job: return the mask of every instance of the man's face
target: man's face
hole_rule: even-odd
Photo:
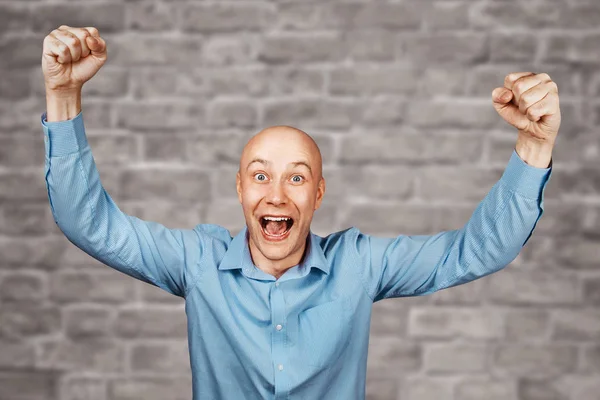
[[[242,154],[237,180],[238,198],[242,205],[248,230],[251,250],[258,250],[259,254],[253,254],[255,264],[262,262],[268,263],[296,259],[304,247],[314,212],[320,206],[325,189],[325,183],[322,177],[321,157],[317,146],[306,134],[293,128],[280,126],[265,129],[249,141]]]

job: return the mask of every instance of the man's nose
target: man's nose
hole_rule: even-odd
[[[270,185],[270,189],[267,194],[266,198],[267,202],[272,204],[277,205],[287,202],[287,196],[285,192],[285,188],[284,188],[282,183],[275,181]]]

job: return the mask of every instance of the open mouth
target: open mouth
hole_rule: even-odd
[[[275,240],[279,240],[285,238],[290,231],[295,221],[291,217],[285,216],[271,216],[267,215],[260,218],[260,221],[263,233],[268,239]]]

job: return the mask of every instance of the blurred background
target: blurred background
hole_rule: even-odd
[[[224,225],[234,236],[245,223],[235,192],[235,174],[241,149],[249,137],[268,125],[287,124],[304,130],[316,139],[323,154],[327,189],[322,208],[316,212],[312,230],[321,236],[353,226],[373,235],[429,234],[461,227],[503,172],[516,140],[516,133],[492,108],[491,93],[511,71],[547,72],[558,83],[563,120],[554,156],[554,171],[546,192],[544,216],[521,254],[507,269],[481,280],[424,297],[387,300],[374,304],[369,353],[367,398],[371,400],[600,400],[600,54],[600,2],[596,1],[377,0],[197,1],[0,1],[0,400],[69,400],[192,399],[183,300],[107,268],[72,245],[52,222],[43,176],[44,146],[40,115],[46,110],[41,59],[43,37],[60,25],[97,27],[108,44],[108,62],[84,88],[83,111],[86,130],[105,188],[124,212],[174,228],[190,228],[202,222]]]

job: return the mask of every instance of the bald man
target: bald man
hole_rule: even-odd
[[[61,26],[45,39],[42,63],[46,85],[47,109],[41,120],[46,142],[46,180],[50,204],[56,223],[69,240],[96,259],[128,275],[185,298],[194,399],[364,399],[371,311],[373,302],[391,298],[424,295],[473,280],[502,269],[515,258],[529,238],[543,211],[543,194],[551,172],[551,155],[560,122],[556,84],[545,74],[515,73],[507,76],[503,86],[492,91],[493,106],[503,118],[518,129],[517,143],[504,173],[461,229],[420,236],[376,237],[351,228],[322,237],[310,231],[314,211],[320,207],[326,189],[319,148],[306,132],[289,126],[273,126],[258,133],[244,147],[235,184],[247,225],[235,236],[219,225],[200,224],[191,229],[173,229],[123,213],[103,188],[86,137],[81,106],[81,88],[106,61],[106,44],[96,29]]]

